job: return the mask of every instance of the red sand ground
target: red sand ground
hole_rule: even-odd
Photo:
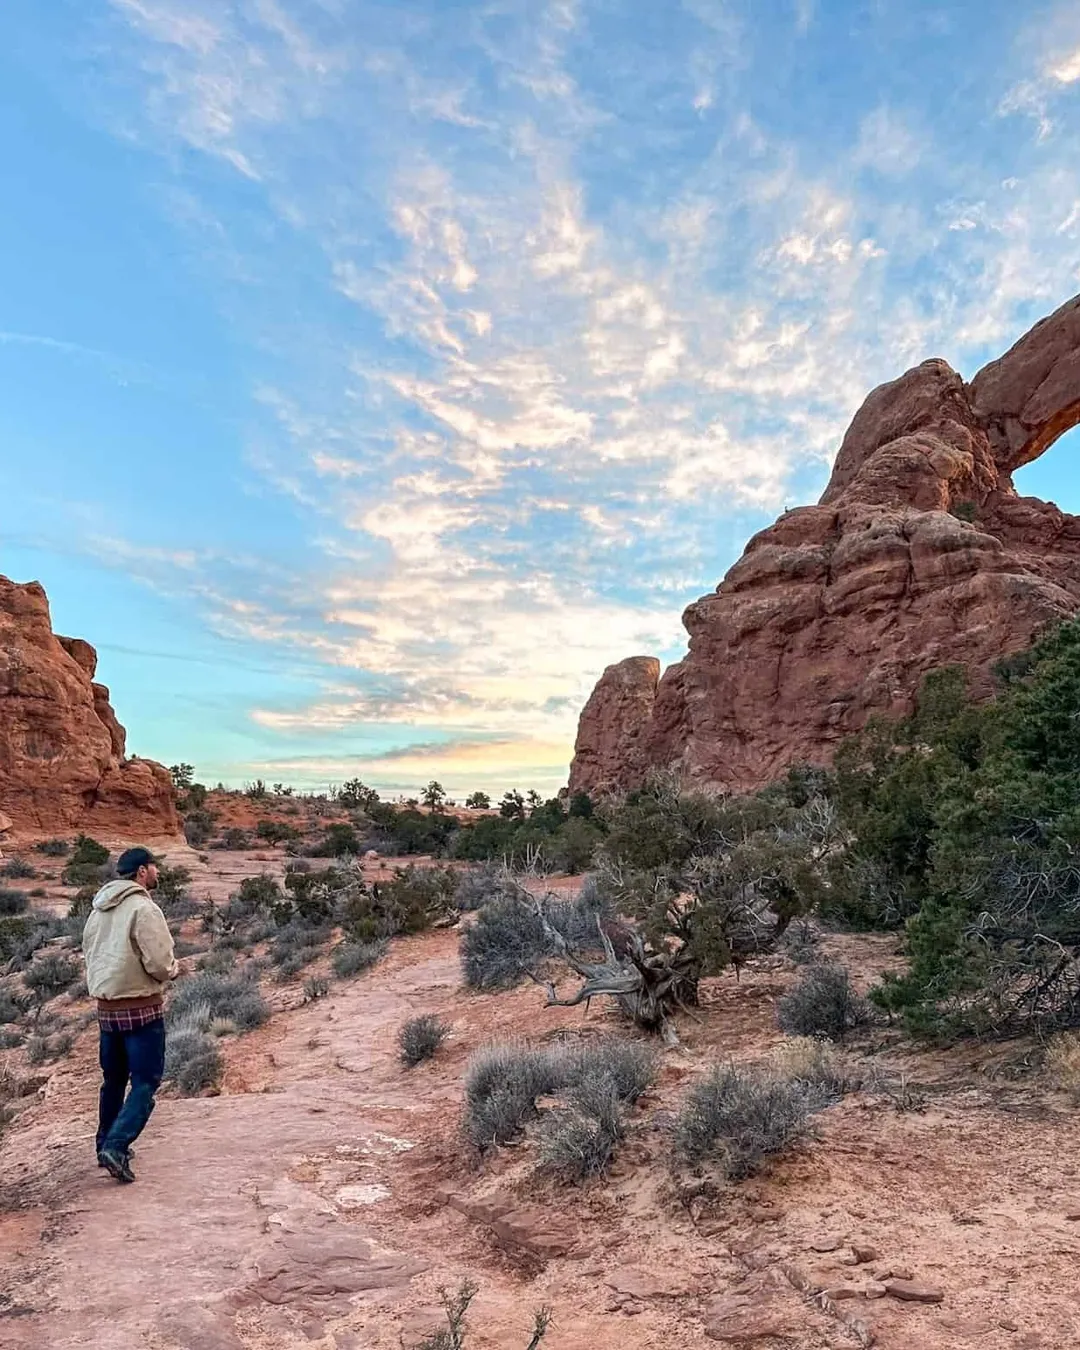
[[[476,1169],[456,1134],[463,1073],[470,1054],[493,1038],[615,1030],[603,1009],[547,1010],[535,985],[502,995],[471,995],[461,988],[454,931],[398,942],[381,966],[303,1007],[298,985],[271,987],[279,1012],[258,1032],[224,1043],[229,1062],[221,1094],[199,1100],[164,1095],[137,1151],[138,1184],[120,1188],[94,1166],[92,1143],[96,1079],[93,1029],[84,1031],[72,1056],[41,1071],[42,1086],[3,1142],[0,1180],[0,1345],[32,1350],[289,1350],[388,1350],[414,1346],[438,1321],[438,1288],[472,1275],[480,1284],[468,1343],[472,1350],[525,1350],[536,1305],[554,1308],[549,1350],[612,1350],[739,1345],[761,1350],[877,1344],[890,1350],[1029,1350],[1079,1345],[1080,1123],[1066,1102],[1018,1074],[1017,1048],[933,1055],[882,1045],[875,1057],[893,1077],[906,1071],[927,1101],[922,1111],[901,1111],[887,1096],[858,1094],[820,1116],[820,1136],[760,1178],[726,1189],[675,1182],[664,1125],[689,1081],[715,1059],[761,1057],[776,1040],[775,1000],[797,974],[780,959],[707,984],[700,1022],[684,1024],[684,1048],[666,1053],[662,1081],[635,1113],[635,1127],[608,1180],[580,1191],[537,1177],[529,1140]],[[831,1286],[887,1267],[944,1290],[939,1306],[860,1298],[829,1304],[800,1291],[822,1267]],[[395,1034],[403,1020],[422,1011],[442,1015],[453,1031],[436,1060],[408,1072],[396,1062]],[[844,938],[829,944],[864,984],[896,957],[891,940]],[[215,853],[197,875],[194,894],[224,894],[259,865],[251,856]],[[727,1296],[737,1317],[712,1325],[727,1341],[707,1337],[710,1305]],[[852,1241],[874,1249],[878,1256],[856,1271],[843,1260]]]

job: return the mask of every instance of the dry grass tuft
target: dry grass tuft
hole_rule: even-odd
[[[1057,1089],[1068,1093],[1074,1101],[1080,1103],[1080,1032],[1066,1032],[1055,1036],[1048,1043],[1044,1058],[1044,1071],[1051,1084]]]

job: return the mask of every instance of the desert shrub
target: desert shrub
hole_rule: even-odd
[[[110,854],[109,849],[98,841],[84,834],[80,834],[76,837],[70,861],[76,864],[82,864],[103,865],[108,862]]]
[[[274,908],[274,918],[283,926],[291,921],[309,925],[325,925],[336,919],[349,929],[353,926],[354,910],[366,913],[371,893],[356,873],[346,868],[329,867],[321,870],[289,870],[283,880],[288,896],[286,903]]]
[[[440,1047],[448,1034],[449,1028],[438,1018],[430,1013],[408,1020],[400,1029],[398,1037],[399,1055],[402,1063],[407,1067],[413,1067],[434,1055]]]
[[[560,800],[534,802],[532,810],[526,815],[525,799],[514,792],[504,797],[499,816],[490,816],[463,825],[452,837],[451,848],[454,857],[464,861],[500,861],[504,866],[518,867],[530,865],[536,870],[578,873],[590,866],[603,832],[603,823],[567,814]]]
[[[223,832],[218,842],[218,846],[224,850],[239,851],[247,849],[250,844],[250,837],[246,831],[238,827],[228,827]]]
[[[63,1058],[70,1054],[74,1047],[76,1038],[74,1033],[70,1031],[64,1031],[51,1038],[48,1044],[48,1054],[51,1059]]]
[[[658,1073],[658,1060],[652,1047],[639,1041],[613,1036],[606,1036],[579,1044],[569,1044],[563,1053],[568,1061],[568,1077],[579,1085],[586,1085],[592,1082],[611,1083],[619,1100],[631,1104],[637,1101],[655,1081]]]
[[[651,1049],[637,1042],[612,1037],[565,1048],[563,1104],[546,1115],[540,1133],[540,1165],[564,1180],[581,1184],[606,1172],[618,1143],[625,1137],[623,1106],[635,1102],[655,1080],[658,1065]]]
[[[830,1042],[804,1036],[786,1037],[773,1051],[771,1061],[777,1072],[786,1079],[800,1085],[806,1090],[812,1109],[821,1109],[843,1098],[847,1093],[858,1090],[863,1082],[843,1052]]]
[[[178,802],[178,807],[186,816],[204,809],[210,790],[202,783],[192,783],[186,793]]]
[[[14,1110],[11,1104],[17,1095],[17,1091],[13,1074],[0,1070],[0,1140],[14,1116]]]
[[[990,703],[973,700],[962,669],[935,671],[918,692],[915,714],[896,723],[877,718],[836,753],[835,796],[852,843],[849,852],[876,868],[887,889],[902,896],[907,972],[887,976],[871,997],[882,1006],[903,1016],[910,1030],[934,1038],[1060,1030],[1080,1025],[1080,939],[1075,918],[1080,899],[1080,820],[1076,792],[1080,761],[1080,621],[1073,619],[1048,632],[1031,650],[1007,658],[994,669],[1001,687]]]
[[[0,917],[0,962],[9,962],[12,970],[23,970],[39,949],[54,939],[60,937],[78,938],[82,929],[82,919],[58,918],[46,911],[34,910],[16,915]]]
[[[154,899],[171,918],[187,917],[195,911],[195,906],[188,900],[187,889],[192,879],[190,870],[182,866],[172,867],[162,863],[158,865],[158,886],[154,893]]]
[[[268,793],[266,784],[264,780],[258,779],[247,784],[244,789],[244,795],[252,799],[259,800],[265,799]]]
[[[436,923],[449,921],[456,913],[453,900],[457,877],[450,868],[410,866],[396,871],[390,880],[373,883],[371,889],[372,899],[387,931],[373,936],[412,934],[426,930]]]
[[[303,988],[304,1002],[312,1002],[326,996],[330,990],[329,980],[322,976],[312,976],[304,981]]]
[[[46,898],[48,894],[47,888],[39,886],[31,889],[28,893],[31,899],[39,899]]]
[[[794,965],[807,965],[819,960],[820,933],[812,924],[803,919],[792,923],[783,936],[780,946],[782,952]]]
[[[245,877],[225,907],[224,918],[229,921],[256,915],[271,915],[284,899],[283,891],[274,878],[268,874],[263,873],[256,876]]]
[[[343,942],[335,947],[331,956],[331,965],[334,972],[339,978],[348,978],[372,967],[385,955],[388,945],[384,942],[363,943],[351,942]]]
[[[25,1041],[25,1034],[14,1026],[8,1025],[0,1025],[0,1051],[19,1048]]]
[[[544,845],[543,851],[553,870],[576,876],[587,870],[592,864],[597,850],[604,836],[598,825],[590,821],[576,817],[567,819],[552,835],[549,842]]]
[[[297,949],[283,952],[275,962],[277,979],[281,984],[297,977],[307,965],[317,958],[317,951],[306,951]]]
[[[554,949],[570,948],[578,962],[589,961],[588,950],[604,951],[599,921],[622,915],[626,923],[602,926],[615,951],[611,974],[619,1007],[638,1027],[673,1038],[675,1014],[697,1001],[700,979],[774,949],[790,921],[812,910],[830,890],[832,860],[846,845],[830,802],[822,796],[808,796],[803,781],[786,780],[766,794],[726,798],[700,791],[687,791],[673,775],[655,774],[644,788],[603,806],[602,823],[607,831],[595,862],[597,878],[574,904],[551,905],[547,923],[564,934]],[[635,954],[632,971],[623,958],[632,949]]]
[[[718,1066],[689,1091],[676,1121],[674,1143],[676,1156],[690,1165],[716,1161],[729,1179],[740,1179],[755,1174],[768,1158],[785,1150],[809,1132],[810,1101],[802,1085],[759,1070],[729,1066]]]
[[[61,950],[53,950],[36,957],[23,973],[23,981],[40,1006],[69,989],[80,975],[82,967],[78,959]]]
[[[13,856],[0,864],[0,876],[11,879],[34,879],[37,874],[35,869],[29,862]]]
[[[465,982],[471,988],[482,990],[512,989],[549,953],[549,942],[540,917],[535,909],[514,892],[499,895],[480,910],[474,923],[462,931],[460,942],[460,959]]]
[[[602,945],[599,926],[600,921],[613,918],[612,910],[606,895],[595,882],[583,885],[577,896],[567,901],[553,895],[545,897],[543,903],[544,915],[547,921],[565,940],[571,949],[588,950],[599,949]]]
[[[563,1085],[563,1066],[550,1052],[519,1043],[503,1043],[486,1047],[473,1056],[465,1076],[465,1104],[463,1126],[466,1139],[481,1152],[494,1144],[503,1144],[514,1138],[528,1120],[536,1115],[536,1098]]]
[[[20,914],[26,911],[28,907],[28,898],[25,892],[16,888],[0,887],[0,915],[10,916]]]
[[[39,944],[37,937],[39,926],[31,914],[24,914],[16,916],[0,917],[0,961],[11,961],[15,969],[21,969]]]
[[[582,1183],[606,1172],[618,1143],[625,1134],[620,1101],[612,1079],[601,1078],[575,1086],[566,1091],[567,1104],[548,1113],[542,1124],[539,1141],[539,1154],[542,1167],[567,1181]]]
[[[301,832],[293,826],[285,823],[267,819],[257,822],[256,829],[256,837],[273,845],[298,840],[301,836]]]
[[[70,902],[68,910],[68,917],[72,919],[85,920],[91,910],[93,900],[100,888],[92,885],[80,887]]]
[[[849,1032],[867,1021],[870,1014],[869,1003],[854,992],[847,969],[836,963],[821,963],[810,968],[797,985],[778,1001],[777,1017],[780,1028],[788,1034],[796,1036],[822,1037],[841,1042]]]
[[[34,1034],[27,1038],[25,1045],[26,1058],[30,1065],[37,1066],[46,1062],[48,1058],[48,1040],[44,1035]]]
[[[324,946],[329,941],[332,931],[329,925],[314,928],[300,920],[292,920],[276,931],[269,944],[269,959],[283,978],[290,978],[320,957]]]
[[[34,846],[36,850],[46,856],[55,857],[62,857],[67,855],[70,849],[69,841],[59,838],[52,838],[38,843]]]
[[[226,948],[216,947],[201,957],[197,964],[197,970],[220,974],[230,973],[235,967],[237,958],[236,951]]]
[[[10,990],[3,987],[0,991],[0,1025],[4,1025],[18,1022],[27,1010],[27,1005]]]
[[[1075,1102],[1080,1102],[1080,1034],[1073,1032],[1065,1032],[1052,1037],[1046,1046],[1043,1063],[1044,1073],[1054,1087],[1069,1094]]]
[[[204,1021],[222,1019],[231,1022],[241,1031],[250,1030],[264,1023],[269,1016],[269,1009],[255,981],[246,974],[219,973],[214,971],[201,971],[179,981],[174,987],[168,1010],[168,1022],[179,1024],[191,1019],[192,1009],[206,1010]]]
[[[492,862],[465,869],[459,873],[454,893],[454,901],[461,912],[474,912],[498,896],[501,892],[503,869]]]
[[[577,898],[567,901],[549,894],[537,900],[506,872],[501,872],[494,897],[479,910],[475,922],[461,931],[460,956],[464,980],[469,987],[484,990],[508,989],[514,987],[557,949],[545,926],[545,922],[565,939],[571,948],[592,949],[601,946],[597,920],[608,911],[596,888],[584,888]]]
[[[563,1044],[541,1048],[517,1042],[497,1043],[474,1054],[466,1073],[463,1130],[468,1141],[479,1150],[510,1141],[537,1112],[537,1097],[558,1093],[568,1093],[569,1108],[581,1114],[595,1113],[610,1090],[620,1103],[635,1101],[655,1075],[655,1063],[635,1044],[611,1037],[590,1045]]]
[[[171,1021],[167,1031],[164,1076],[166,1080],[172,1081],[183,1095],[191,1096],[217,1085],[224,1067],[221,1052],[213,1035],[206,1029],[210,1020],[209,1011],[191,1007],[185,1017]]]
[[[87,862],[77,862],[73,860],[66,864],[61,874],[62,883],[67,886],[81,888],[85,887],[100,888],[108,878],[108,868],[104,865]]]
[[[186,841],[190,846],[197,848],[207,843],[213,835],[216,823],[215,817],[211,811],[199,808],[188,812],[185,816],[183,822],[183,830]]]
[[[364,807],[368,818],[385,841],[385,849],[406,856],[425,854],[433,856],[442,856],[447,853],[451,842],[459,833],[458,824],[454,816],[441,812],[422,812],[416,809],[416,804],[397,807],[387,803],[377,802]]]
[[[325,830],[322,840],[308,849],[307,853],[309,857],[324,858],[336,858],[358,855],[362,850],[362,845],[354,825],[340,822],[329,825]]]

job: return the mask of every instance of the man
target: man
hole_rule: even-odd
[[[88,991],[97,1000],[100,1037],[100,1063],[103,1077],[96,1142],[98,1162],[119,1182],[130,1183],[136,1180],[130,1164],[132,1144],[145,1127],[154,1107],[154,1096],[163,1076],[165,1052],[164,987],[179,974],[171,934],[162,911],[149,895],[159,881],[152,853],[138,846],[121,853],[116,868],[118,879],[103,886],[95,896],[83,935]]]

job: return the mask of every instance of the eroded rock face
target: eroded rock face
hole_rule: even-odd
[[[966,384],[943,360],[930,360],[874,391],[857,414],[840,447],[831,479],[819,504],[788,512],[752,540],[717,589],[686,609],[689,654],[664,674],[652,696],[625,697],[627,661],[606,671],[582,714],[569,790],[594,792],[635,786],[650,767],[676,767],[695,780],[739,791],[758,789],[797,762],[828,763],[837,744],[875,713],[905,714],[926,672],[949,663],[967,666],[976,696],[990,693],[994,662],[1024,647],[1048,624],[1080,610],[1080,519],[1015,491],[1010,476],[1080,420],[1080,301],[1077,296]]]
[[[83,831],[138,840],[176,834],[180,830],[168,770],[150,760],[125,758],[125,734],[111,707],[107,687],[94,682],[97,661],[94,649],[83,640],[58,637],[52,630],[47,597],[39,583],[20,585],[0,576],[0,808],[12,818],[14,832],[25,837]]]
[[[571,791],[590,790],[607,785],[614,770],[629,782],[640,779],[647,770],[649,762],[646,744],[652,725],[661,668],[660,661],[650,657],[634,657],[607,667],[582,713],[576,745]]]

